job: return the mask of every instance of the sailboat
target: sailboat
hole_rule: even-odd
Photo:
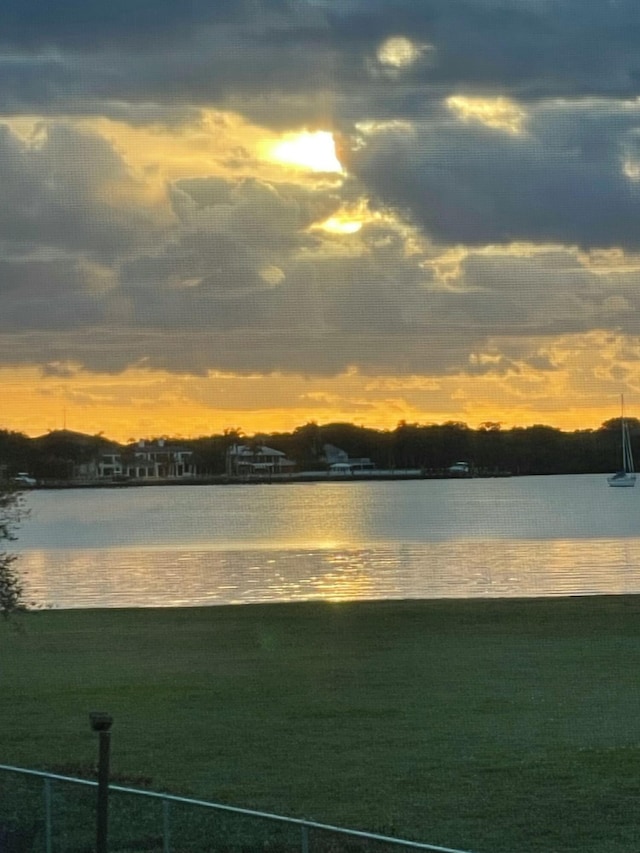
[[[636,480],[629,431],[624,415],[624,400],[621,396],[621,428],[622,450],[622,468],[617,472],[607,478],[608,484],[614,487],[633,487]]]

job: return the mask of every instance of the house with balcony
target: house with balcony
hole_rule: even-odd
[[[198,472],[192,451],[180,445],[168,443],[163,439],[152,441],[141,440],[136,443],[125,446],[113,445],[104,449],[97,462],[97,479],[159,480],[168,479],[188,479],[197,476]]]
[[[92,469],[95,473],[98,479],[108,479],[119,478],[123,476],[122,459],[122,448],[118,445],[111,445],[103,449],[100,455],[92,464]]]
[[[141,440],[134,445],[129,445],[123,452],[121,456],[124,476],[131,479],[175,479],[192,478],[198,475],[192,451],[182,446],[166,443],[164,439],[153,441]]]
[[[226,472],[228,476],[246,477],[257,476],[281,475],[291,473],[295,467],[295,462],[287,458],[285,453],[263,445],[245,445],[233,444],[227,449],[226,460]]]

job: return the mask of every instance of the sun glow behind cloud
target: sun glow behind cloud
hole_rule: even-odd
[[[337,157],[335,142],[332,133],[325,131],[306,132],[286,135],[283,139],[270,146],[268,150],[268,157],[284,164],[317,172],[342,173],[343,168]]]
[[[514,134],[519,134],[523,132],[527,112],[512,100],[504,97],[489,98],[458,96],[452,96],[446,99],[447,107],[464,121],[476,121],[488,127]]]
[[[398,69],[406,68],[416,62],[427,51],[432,50],[431,45],[419,45],[404,36],[392,36],[384,41],[377,50],[377,60],[383,65]]]
[[[322,223],[320,227],[325,230],[333,233],[346,234],[351,234],[356,233],[362,228],[363,222],[351,219],[343,219],[333,216]]]
[[[313,229],[319,229],[336,235],[349,235],[358,233],[365,225],[374,223],[390,225],[398,233],[403,233],[408,245],[410,240],[410,228],[393,211],[372,210],[368,199],[364,197],[352,204],[347,204],[343,206],[327,219],[312,226]]]

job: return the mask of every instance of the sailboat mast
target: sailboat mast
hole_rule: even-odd
[[[634,469],[633,456],[629,429],[625,419],[624,402],[624,395],[620,394],[621,412],[620,422],[621,428],[621,434],[622,468],[615,474],[608,478],[609,485],[614,486],[635,486],[636,476]]]
[[[631,439],[629,429],[624,416],[624,399],[622,394],[621,397],[622,415],[621,420],[623,455],[623,470],[630,474],[634,471],[633,456],[631,446]]]
[[[621,394],[621,430],[622,452],[622,461],[623,463],[622,467],[624,471],[628,471],[627,460],[627,448],[626,435],[624,413],[624,396],[625,395]]]

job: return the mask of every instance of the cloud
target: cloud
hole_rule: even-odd
[[[60,7],[44,0],[5,0],[0,11],[0,101],[11,108],[97,112],[102,103],[106,112],[129,114],[136,120],[151,120],[163,110],[209,106],[237,109],[250,118],[275,127],[334,124],[348,130],[354,121],[399,117],[418,119],[452,94],[507,96],[530,103],[551,98],[636,97],[638,75],[636,37],[640,14],[634,0],[580,0],[496,2],[492,0],[438,0],[326,4],[301,0],[223,0],[213,3],[197,0],[186,5],[170,0],[137,2],[134,15],[125,1],[82,3],[72,0]],[[135,117],[136,105],[147,105]]]
[[[365,215],[359,231],[350,235],[328,233],[317,227],[360,196],[364,186],[355,182],[309,184],[222,175],[175,179],[167,185],[168,214],[157,215],[140,177],[107,139],[63,125],[42,128],[27,141],[5,131],[3,175],[16,219],[0,215],[0,235],[5,247],[0,294],[3,331],[14,339],[10,358],[16,363],[74,363],[94,371],[117,372],[133,366],[198,375],[220,369],[240,374],[297,372],[329,378],[354,368],[364,374],[444,376],[456,372],[505,374],[525,367],[549,370],[554,364],[527,346],[520,350],[508,341],[588,332],[592,328],[633,331],[638,275],[621,250],[604,255],[611,269],[598,268],[597,257],[568,248],[509,243],[489,249],[470,240],[445,278],[441,274],[446,241],[460,241],[462,232],[437,230],[418,205],[410,214],[435,244],[400,218]],[[381,129],[359,156],[363,184],[381,149],[398,154],[390,142],[396,130]],[[450,119],[465,151],[477,134],[492,133],[506,145],[519,144],[519,136]],[[431,181],[426,165],[411,173],[419,190]],[[616,146],[587,149],[596,166]],[[564,144],[573,151],[580,139],[598,139],[579,130]],[[496,202],[496,218],[517,230],[517,216],[499,212]],[[420,152],[420,132],[410,131],[413,152]],[[532,240],[535,233],[523,212],[523,229]],[[539,124],[552,137],[553,123]]]
[[[97,135],[80,132],[64,124],[50,124],[42,127],[28,142],[19,138],[5,125],[0,127],[0,182],[2,186],[2,200],[0,204],[0,240],[12,245],[14,251],[28,251],[30,247],[48,247],[67,252],[82,252],[98,259],[111,260],[124,249],[132,246],[152,229],[155,216],[152,212],[135,205],[123,205],[116,201],[128,192],[135,196],[137,187],[125,164],[108,142]]]
[[[64,5],[56,8],[45,0],[6,0],[0,13],[1,43],[28,48],[57,46],[92,52],[98,47],[109,45],[123,46],[138,50],[146,45],[170,42],[183,37],[199,26],[225,23],[245,19],[252,5],[246,0],[216,0],[215,4],[200,0],[194,0],[185,6],[169,0],[140,0],[134,9],[124,0],[110,0],[109,4],[96,1],[66,0]],[[264,5],[274,9],[286,8],[286,4],[277,0],[268,0]]]
[[[361,147],[352,154],[348,167],[380,201],[406,214],[437,242],[479,245],[523,240],[593,247],[621,246],[632,250],[640,245],[635,223],[640,213],[639,185],[628,175],[629,165],[637,160],[640,107],[636,102],[542,104],[528,109],[524,133],[513,133],[480,120],[473,122],[455,112],[448,120],[382,127],[367,134]]]

